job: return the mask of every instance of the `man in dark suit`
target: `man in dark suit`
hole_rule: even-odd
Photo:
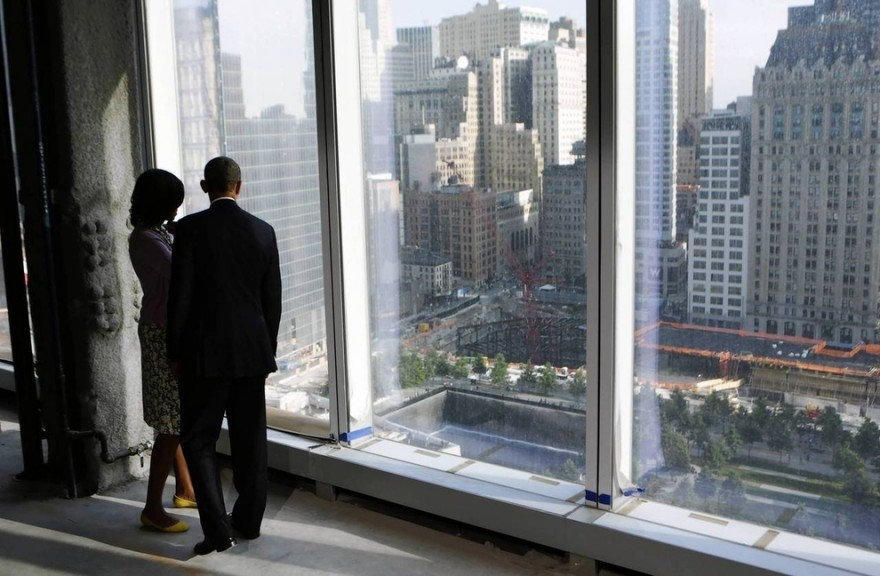
[[[169,294],[167,340],[169,359],[179,378],[181,405],[181,442],[192,476],[204,538],[193,550],[198,555],[221,551],[235,545],[232,528],[246,539],[259,536],[267,495],[265,378],[277,369],[274,357],[281,314],[281,285],[278,248],[272,226],[241,209],[236,202],[242,185],[240,168],[231,158],[219,157],[207,162],[201,186],[211,199],[210,209],[183,218],[177,225],[172,255],[172,274]],[[234,483],[238,496],[231,513],[227,516],[215,450],[225,412],[228,424]]]

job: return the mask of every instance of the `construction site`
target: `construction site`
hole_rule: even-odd
[[[797,405],[812,401],[828,404],[842,404],[857,408],[861,416],[880,413],[878,401],[878,382],[880,378],[880,345],[846,345],[802,338],[692,325],[661,322],[640,328],[635,335],[635,359],[637,378],[654,387],[681,387],[671,376],[684,375],[737,383],[738,393],[755,397],[762,396],[772,400],[782,400]],[[698,392],[694,384],[689,391]]]
[[[851,345],[794,337],[677,323],[661,322],[640,328],[634,335],[635,375],[638,382],[661,388],[683,388],[695,394],[705,394],[713,390],[733,395],[762,396],[770,400],[801,404],[811,400],[826,404],[840,404],[858,408],[858,415],[880,415],[880,345],[857,344]],[[508,361],[539,365],[548,362],[556,366],[583,366],[585,362],[586,327],[580,313],[563,316],[535,313],[535,307],[527,304],[520,313],[504,313],[499,320],[469,324],[457,328],[456,353],[461,356],[485,356],[490,358],[502,353]]]

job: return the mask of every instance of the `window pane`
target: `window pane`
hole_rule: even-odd
[[[463,457],[443,468],[476,475],[486,463],[568,482],[531,479],[535,486],[559,486],[571,496],[583,495],[585,436],[585,180],[586,70],[585,5],[581,0],[475,5],[471,0],[435,3],[412,0],[361,0],[361,75],[368,192],[368,240],[373,369],[374,435]]]
[[[267,381],[267,401],[271,426],[299,429],[308,424],[310,432],[329,432],[325,313],[316,122],[315,70],[313,48],[311,2],[300,0],[268,3],[259,10],[246,0],[176,0],[173,4],[173,36],[177,91],[176,98],[180,171],[186,187],[185,213],[205,209],[209,203],[199,184],[205,163],[214,156],[227,155],[238,161],[242,169],[243,185],[239,202],[244,209],[269,222],[275,228],[281,261],[283,309],[277,355],[279,369]],[[155,114],[157,123],[165,120],[160,113]]]
[[[880,518],[876,504],[880,455],[878,384],[878,239],[875,199],[876,148],[867,138],[876,139],[880,93],[875,72],[879,63],[872,43],[879,16],[860,2],[761,2],[760,13],[750,13],[740,0],[636,0],[636,190],[636,332],[631,475],[649,499],[875,550]]]
[[[10,331],[6,293],[6,288],[2,254],[0,254],[0,360],[12,361],[12,355]]]

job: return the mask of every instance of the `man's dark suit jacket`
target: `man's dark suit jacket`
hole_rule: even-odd
[[[243,210],[232,199],[221,199],[212,203],[209,209],[185,217],[177,223],[172,260],[172,273],[168,309],[167,342],[169,361],[178,362],[181,374],[199,378],[233,378],[266,376],[277,369],[274,358],[281,315],[281,284],[278,251],[274,229],[267,223]]]

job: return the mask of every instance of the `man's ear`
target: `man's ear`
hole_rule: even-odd
[[[236,198],[240,193],[240,191],[242,183],[241,181],[237,181],[235,185],[234,191]]]
[[[207,183],[205,180],[201,180],[200,182],[200,186],[202,190],[206,193],[209,193],[208,186],[207,188]]]

